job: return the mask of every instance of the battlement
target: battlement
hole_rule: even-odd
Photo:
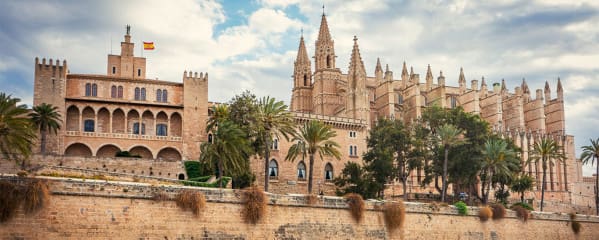
[[[197,83],[201,82],[205,82],[208,81],[208,75],[207,71],[204,75],[203,71],[198,74],[198,72],[186,71],[184,71],[183,76],[183,80],[184,82],[189,81]]]
[[[35,61],[36,66],[41,67],[39,68],[44,67],[48,68],[50,67],[65,68],[66,70],[67,66],[67,61],[65,60],[64,59],[61,66],[60,61],[58,58],[55,62],[54,62],[52,58],[49,58],[49,62],[47,64],[46,62],[46,58],[42,58],[41,64],[38,57],[37,58],[36,56]]]

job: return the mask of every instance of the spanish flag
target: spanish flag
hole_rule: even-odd
[[[153,50],[155,49],[154,42],[145,42],[144,40],[143,44],[144,46],[144,50]]]

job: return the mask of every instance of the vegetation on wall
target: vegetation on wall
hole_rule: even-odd
[[[404,203],[400,201],[401,202],[388,202],[384,204],[383,208],[383,212],[386,228],[391,232],[403,226],[405,219],[405,215],[406,211]]]
[[[516,212],[516,216],[524,222],[525,222],[529,219],[530,215],[530,211],[527,209],[519,205],[513,205],[511,208],[512,210]]]
[[[198,191],[188,190],[183,190],[176,195],[175,200],[177,206],[184,210],[190,210],[195,216],[199,215],[201,210],[206,206],[206,200],[204,194]]]
[[[493,217],[493,213],[492,209],[488,206],[483,206],[479,208],[479,214],[478,214],[480,221],[485,222],[488,220]]]
[[[247,223],[255,224],[259,222],[263,218],[266,211],[267,201],[267,197],[265,193],[259,188],[255,186],[251,186],[253,187],[248,188],[243,191],[242,196],[243,207],[242,212],[244,219]]]
[[[466,204],[462,201],[457,201],[459,202],[454,203],[454,207],[455,206],[457,210],[459,215],[467,215],[468,213],[468,208]]]
[[[119,157],[136,158],[142,158],[142,156],[138,154],[132,154],[128,151],[117,151],[115,155],[115,157]]]
[[[582,225],[576,219],[576,214],[574,213],[572,213],[568,216],[570,216],[570,225],[573,232],[577,235],[579,234],[582,228]]]
[[[490,207],[492,208],[493,212],[493,220],[498,220],[504,218],[506,214],[506,210],[504,206],[501,204],[497,204],[497,203],[495,204],[491,204]]]
[[[58,107],[51,104],[42,103],[37,106],[34,106],[31,113],[29,115],[34,126],[39,130],[41,138],[40,139],[40,150],[41,154],[45,154],[47,135],[48,133],[57,134],[57,130],[60,130],[61,116],[58,110]]]
[[[358,223],[361,221],[364,215],[365,208],[365,204],[363,199],[361,195],[353,193],[350,193],[345,196],[348,206],[348,208],[354,220]]]
[[[48,183],[42,180],[34,179],[29,179],[23,178],[16,183],[5,180],[0,180],[0,222],[4,222],[13,217],[18,208],[22,206],[25,213],[35,213],[46,206],[50,197],[50,195]]]

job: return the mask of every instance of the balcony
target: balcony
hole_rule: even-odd
[[[66,136],[74,136],[91,137],[106,138],[127,139],[131,139],[154,140],[179,142],[183,141],[181,136],[166,136],[144,135],[135,134],[115,133],[92,132],[70,131],[66,131]]]

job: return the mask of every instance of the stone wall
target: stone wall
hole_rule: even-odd
[[[583,230],[577,237],[570,228],[567,214],[532,213],[534,218],[523,224],[510,210],[505,219],[481,223],[476,216],[478,210],[471,208],[468,216],[458,216],[454,207],[442,207],[436,211],[426,204],[406,203],[407,213],[403,228],[392,232],[386,231],[382,212],[378,210],[381,202],[368,202],[364,218],[360,223],[356,223],[351,217],[343,198],[331,197],[320,198],[313,206],[306,205],[303,195],[270,195],[265,218],[255,225],[244,223],[241,216],[240,191],[197,188],[192,188],[203,192],[208,200],[206,208],[197,216],[188,211],[181,211],[172,200],[157,202],[150,199],[154,192],[161,191],[173,196],[179,191],[190,187],[156,186],[139,183],[124,183],[89,180],[85,181],[75,180],[50,179],[52,195],[49,207],[29,216],[19,211],[15,218],[0,224],[0,236],[5,239],[87,239],[108,238],[131,239],[592,239],[599,236],[599,217],[578,215]]]

